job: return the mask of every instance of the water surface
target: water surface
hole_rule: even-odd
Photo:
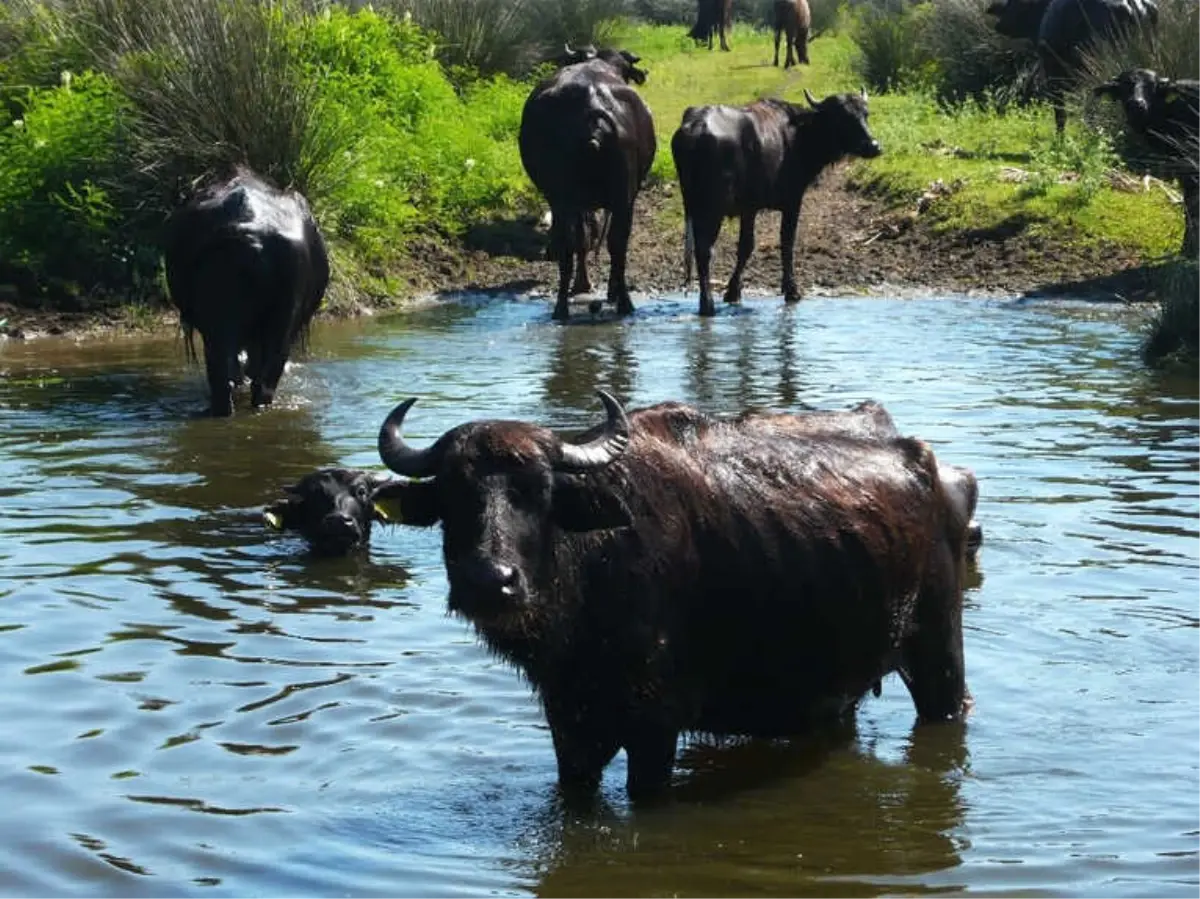
[[[475,298],[378,321],[318,327],[311,356],[287,372],[276,408],[221,421],[192,417],[204,404],[202,372],[186,366],[178,340],[0,344],[0,754],[0,893],[76,895],[862,895],[939,892],[1027,895],[1195,895],[1199,889],[1197,380],[1168,381],[1137,363],[1138,319],[1117,307],[973,300],[811,300],[791,309],[763,299],[701,322],[692,298],[644,301],[632,321],[551,323],[548,304]],[[565,812],[555,800],[553,750],[537,705],[514,672],[479,648],[466,624],[447,616],[438,532],[378,529],[369,555],[343,560],[310,560],[296,541],[263,530],[256,513],[286,483],[323,464],[377,467],[375,431],[396,400],[419,396],[405,432],[418,445],[471,417],[517,417],[571,430],[601,420],[595,387],[610,389],[631,406],[678,398],[722,414],[750,407],[847,406],[870,396],[887,404],[903,431],[927,438],[943,460],[975,468],[986,544],[966,602],[966,659],[976,710],[965,727],[914,728],[911,701],[895,677],[862,706],[854,731],[788,744],[692,745],[683,756],[671,805],[635,813],[623,797],[623,761],[608,768],[600,808],[585,815]]]

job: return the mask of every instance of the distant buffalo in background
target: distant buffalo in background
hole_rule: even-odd
[[[780,46],[781,35],[785,39],[786,51],[785,69],[796,63],[809,64],[808,49],[812,17],[808,0],[775,0],[773,7],[774,47],[774,66],[779,66]]]
[[[732,0],[697,0],[697,20],[689,34],[696,42],[707,42],[709,51],[713,49],[713,35],[719,33],[719,46],[722,51],[730,51],[726,35],[732,28]]]
[[[1054,104],[1056,128],[1061,133],[1065,126],[1066,114],[1063,94],[1076,83],[1082,68],[1085,53],[1099,41],[1114,41],[1145,27],[1155,27],[1158,19],[1158,9],[1154,0],[995,0],[987,9],[987,13],[995,17],[996,30],[1007,37],[1034,40],[1047,94]]]
[[[189,352],[194,354],[191,335],[198,330],[203,341],[212,415],[225,416],[232,414],[234,390],[244,379],[238,355],[247,353],[245,375],[250,381],[253,406],[270,405],[293,345],[302,340],[322,298],[329,279],[329,263],[325,244],[305,198],[296,190],[280,190],[247,168],[238,167],[233,174],[198,191],[173,214],[167,225],[165,256],[168,287],[188,338]]]

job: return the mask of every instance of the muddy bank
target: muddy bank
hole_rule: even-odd
[[[946,292],[961,294],[1068,294],[1106,300],[1147,300],[1150,270],[1132,252],[1116,245],[1081,245],[1066,236],[1060,241],[1030,234],[1022,220],[1013,219],[994,229],[938,234],[931,215],[894,207],[846,186],[844,170],[834,170],[808,194],[802,213],[796,254],[798,283],[808,294]],[[410,242],[410,260],[399,276],[402,297],[387,308],[400,308],[416,299],[465,290],[512,292],[549,301],[557,280],[557,265],[544,259],[546,236],[540,220],[525,218],[476,226],[460,242],[425,238]],[[636,293],[675,291],[683,286],[682,208],[674,185],[660,185],[645,191],[639,201],[628,263],[631,287]],[[118,308],[81,302],[73,310],[28,308],[0,296],[0,332],[13,339],[61,334],[80,338],[125,331],[161,331],[178,327],[172,309]],[[755,252],[743,278],[747,294],[779,294],[781,279],[777,213],[763,213],[757,223]],[[727,221],[715,250],[712,277],[722,283],[733,268],[738,223]],[[597,296],[602,296],[608,270],[605,252],[590,266]],[[363,305],[356,311],[367,314],[382,308]]]

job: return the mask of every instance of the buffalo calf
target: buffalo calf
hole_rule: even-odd
[[[635,801],[659,793],[670,781],[680,735],[691,732],[781,738],[844,719],[886,673],[899,672],[923,721],[959,720],[969,708],[962,647],[963,532],[928,445],[909,438],[867,439],[832,433],[801,440],[720,421],[679,403],[626,414],[616,399],[602,392],[607,422],[570,441],[544,428],[519,421],[475,420],[450,429],[424,450],[408,446],[400,431],[414,399],[396,406],[379,431],[380,458],[402,478],[380,487],[375,500],[406,525],[441,526],[450,610],[469,620],[491,650],[518,667],[541,699],[556,753],[560,787],[570,795],[591,795],[608,763],[622,747],[628,756],[627,790]]]
[[[740,302],[742,274],[755,244],[755,221],[759,210],[773,209],[781,211],[780,251],[783,272],[782,290],[785,301],[794,302],[801,298],[794,279],[794,245],[804,194],[826,167],[848,156],[875,158],[882,150],[867,128],[868,104],[867,93],[832,95],[819,102],[805,89],[808,108],[773,99],[760,100],[744,107],[718,106],[688,107],[670,143],[682,191],[685,216],[685,281],[690,281],[693,254],[700,278],[700,315],[715,315],[709,277],[712,250],[725,217],[738,216],[740,221],[736,264],[723,296],[726,303]]]
[[[232,177],[222,179],[199,191],[173,214],[166,229],[165,258],[169,290],[192,349],[192,335],[196,330],[202,336],[212,415],[222,416],[232,414],[234,389],[244,381],[238,355],[247,352],[245,373],[251,381],[251,400],[256,407],[270,404],[294,343],[301,341],[328,285],[329,267],[325,244],[305,198],[295,190],[280,190],[247,169],[239,168]]]
[[[263,522],[273,530],[298,532],[314,552],[323,555],[342,555],[369,542],[373,522],[387,522],[387,516],[374,504],[374,494],[388,479],[364,471],[340,468],[325,468],[306,475],[295,484],[284,488],[284,496],[264,509]]]

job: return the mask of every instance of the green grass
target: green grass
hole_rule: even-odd
[[[1182,239],[1182,213],[1162,192],[1128,193],[1109,188],[1105,175],[1116,164],[1105,139],[1077,120],[1070,123],[1066,139],[1057,143],[1050,109],[1037,105],[1010,109],[1003,115],[971,104],[949,114],[923,94],[903,93],[872,96],[870,128],[886,150],[880,159],[851,163],[850,183],[901,207],[910,206],[937,180],[962,183],[958,190],[935,201],[930,212],[940,229],[990,229],[1019,219],[1033,233],[1064,241],[1119,243],[1150,259],[1176,251]],[[680,27],[632,25],[618,33],[618,43],[639,53],[651,75],[642,92],[655,117],[659,148],[652,171],[653,178],[671,181],[676,177],[668,143],[687,106],[705,103],[743,103],[768,95],[802,103],[806,86],[816,96],[859,88],[853,73],[854,46],[847,34],[824,35],[810,46],[811,65],[786,72],[771,65],[773,46],[770,32],[735,26],[729,54],[694,47]],[[1065,172],[1079,172],[1083,177],[1072,183],[1058,183]],[[1026,173],[1024,182],[1010,181],[1014,169]]]

